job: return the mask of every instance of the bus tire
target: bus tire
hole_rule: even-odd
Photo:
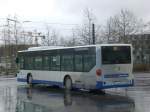
[[[27,77],[27,84],[32,85],[33,78],[31,74],[28,74]]]
[[[65,76],[64,85],[66,90],[71,90],[72,88],[72,81],[70,77],[71,76],[67,76],[66,78]]]

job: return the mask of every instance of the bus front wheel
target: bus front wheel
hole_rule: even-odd
[[[65,79],[65,89],[67,90],[71,90],[72,88],[72,82],[71,78],[67,76]]]
[[[31,74],[28,74],[27,77],[27,84],[32,85],[33,78]]]

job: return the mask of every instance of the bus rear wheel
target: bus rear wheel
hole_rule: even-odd
[[[71,90],[72,88],[72,82],[71,78],[67,76],[65,79],[65,89],[67,90]]]

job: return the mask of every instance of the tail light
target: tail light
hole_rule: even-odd
[[[99,76],[103,75],[102,74],[102,70],[101,69],[97,69],[96,71],[96,75]]]

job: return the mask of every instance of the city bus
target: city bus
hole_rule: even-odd
[[[17,80],[21,82],[26,82],[31,85],[34,84],[47,84],[51,86],[57,86],[68,89],[69,90],[73,88],[81,89],[94,90],[100,90],[109,88],[126,87],[133,86],[134,82],[134,78],[132,72],[133,65],[132,46],[129,44],[101,44],[99,45],[89,45],[85,46],[67,47],[60,47],[62,46],[54,47],[56,46],[52,47],[51,46],[47,47],[33,47],[26,49],[28,50],[19,51],[18,54],[18,62],[19,70],[17,74]]]

